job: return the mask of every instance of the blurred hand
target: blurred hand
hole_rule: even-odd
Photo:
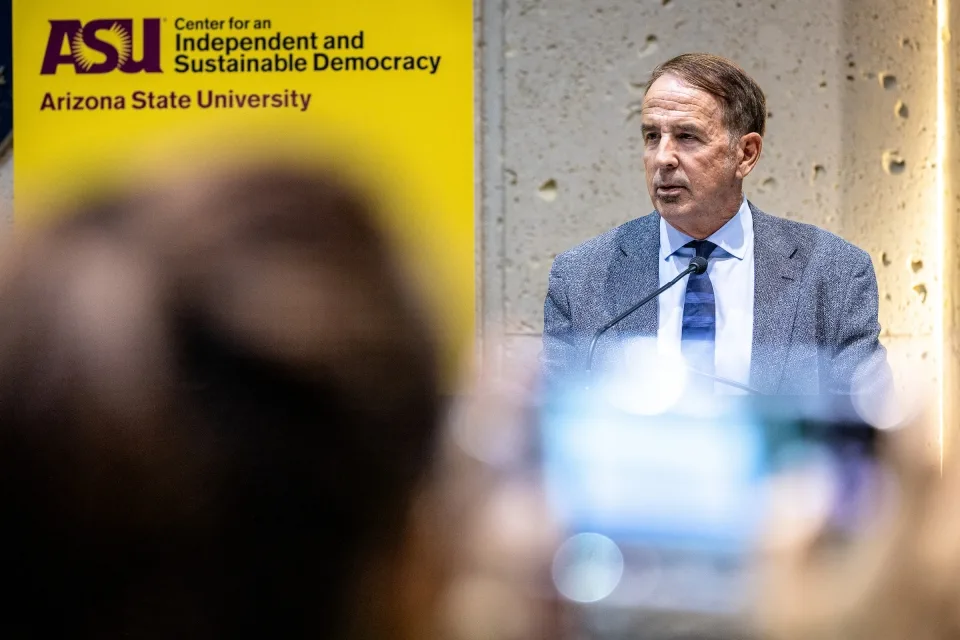
[[[780,478],[771,486],[772,516],[759,560],[757,622],[764,636],[778,640],[895,640],[914,639],[935,640],[960,637],[960,459],[945,461],[942,479],[937,458],[930,455],[928,421],[918,419],[889,435],[889,446],[882,456],[887,470],[876,511],[853,541],[838,548],[825,544],[825,510],[815,508],[805,509],[812,488],[795,478]]]
[[[483,367],[467,376],[462,393],[452,409],[446,434],[441,478],[449,520],[449,530],[454,559],[454,575],[443,601],[443,639],[448,640],[560,640],[555,618],[558,605],[549,577],[551,559],[560,541],[539,481],[539,467],[532,453],[537,436],[539,369],[534,353],[499,359],[505,351],[491,348],[490,355],[482,359]]]

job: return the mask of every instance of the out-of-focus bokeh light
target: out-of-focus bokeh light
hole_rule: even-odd
[[[486,567],[494,569],[503,575],[535,570],[534,566],[544,560],[549,560],[551,551],[560,540],[556,525],[542,493],[536,485],[517,481],[508,483],[492,491],[489,497],[479,509],[479,516],[472,533],[472,546],[477,557]]]
[[[885,430],[895,429],[914,421],[922,414],[924,404],[936,400],[930,389],[930,367],[923,367],[892,352],[887,356],[895,376],[896,388],[884,393],[870,392],[869,386],[876,381],[863,371],[872,364],[865,361],[854,376],[855,384],[853,396],[853,405],[860,418],[875,428]]]
[[[559,593],[570,600],[580,603],[595,603],[607,598],[618,586],[623,575],[624,565],[623,555],[616,543],[608,537],[594,533],[583,533],[572,536],[562,544],[554,557],[552,576]]]
[[[530,442],[537,437],[536,425],[530,421],[535,382],[539,379],[539,366],[533,355],[532,362],[523,361],[512,364],[507,371],[500,372],[482,368],[465,386],[466,393],[460,393],[452,404],[448,418],[450,441],[462,453],[482,464],[499,469],[516,468],[525,464]],[[493,361],[494,357],[484,353],[482,361]]]
[[[514,462],[522,451],[525,441],[525,434],[515,416],[497,406],[492,405],[480,410],[473,409],[473,414],[483,410],[485,415],[480,420],[474,415],[458,416],[453,422],[451,432],[453,439],[463,452],[478,461],[494,467],[506,466]]]
[[[610,404],[630,413],[645,415],[658,415],[670,411],[683,397],[687,384],[688,370],[681,354],[659,351],[656,338],[635,338],[625,345],[622,359],[617,364],[614,371],[604,382],[602,387],[605,397]]]

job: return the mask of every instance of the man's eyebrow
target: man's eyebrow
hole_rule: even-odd
[[[675,129],[684,132],[702,133],[703,129],[696,124],[692,123],[683,123],[675,126]]]
[[[667,126],[668,129],[685,133],[696,133],[700,134],[704,132],[704,129],[698,125],[693,123],[682,123],[677,125]],[[641,131],[645,133],[651,131],[658,130],[661,128],[659,125],[651,123],[643,123],[641,126]]]

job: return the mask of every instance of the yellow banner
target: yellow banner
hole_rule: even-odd
[[[420,273],[429,279],[443,332],[453,353],[472,340],[474,329],[474,149],[472,0],[326,0],[320,3],[227,1],[14,0],[15,122],[14,184],[16,224],[30,224],[82,191],[149,172],[175,170],[203,158],[285,151],[341,160],[384,196],[390,224],[413,255]]]

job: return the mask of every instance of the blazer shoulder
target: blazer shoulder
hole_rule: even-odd
[[[786,219],[755,210],[753,215],[764,223],[779,229],[781,233],[793,238],[801,250],[813,259],[824,259],[831,262],[835,261],[849,265],[871,262],[869,253],[838,235],[815,225]]]
[[[644,237],[653,232],[659,233],[659,216],[655,212],[631,220],[562,252],[557,255],[554,262],[556,268],[575,268],[585,266],[593,263],[608,261],[613,255],[641,242]]]

